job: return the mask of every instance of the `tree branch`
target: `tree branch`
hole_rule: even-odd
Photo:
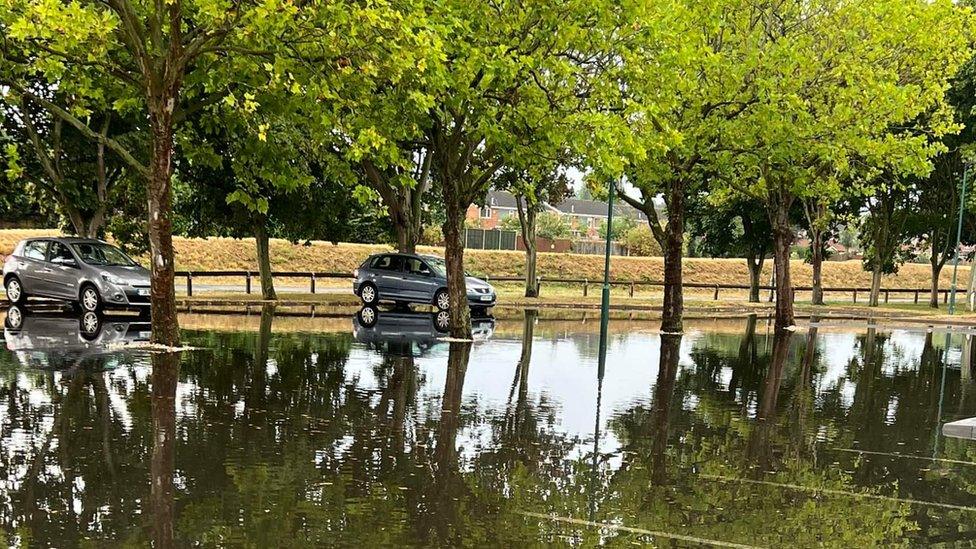
[[[9,81],[10,88],[20,94],[33,100],[49,111],[74,127],[87,138],[102,143],[115,152],[127,163],[143,176],[148,178],[150,173],[148,167],[139,162],[131,153],[115,140],[94,131],[84,123],[64,109],[47,100],[28,91],[18,84]]]

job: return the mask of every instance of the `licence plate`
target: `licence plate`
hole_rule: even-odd
[[[150,294],[150,289],[138,289],[137,292],[139,296],[149,296]]]
[[[138,338],[143,339],[147,339],[151,338],[152,332],[150,331],[140,331],[138,334]]]
[[[480,300],[484,302],[488,302],[492,300],[492,297],[488,295],[485,295],[480,297]]]

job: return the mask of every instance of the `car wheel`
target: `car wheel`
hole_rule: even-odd
[[[17,277],[13,276],[6,281],[5,287],[7,300],[14,304],[20,304],[26,299],[26,295],[24,291],[21,283]]]
[[[434,304],[438,309],[443,310],[448,310],[450,305],[450,299],[448,293],[446,289],[440,289],[435,293],[434,298]]]
[[[80,294],[79,303],[84,312],[95,312],[99,310],[101,303],[100,296],[97,289],[89,284],[83,287]]]
[[[437,331],[442,333],[447,332],[450,326],[450,313],[445,310],[434,313],[434,326]]]
[[[22,328],[26,311],[19,306],[15,305],[11,305],[7,311],[4,324],[7,329],[14,331],[20,330]]]
[[[80,332],[83,338],[88,341],[94,340],[100,332],[102,324],[101,320],[95,312],[86,312],[79,318],[79,324]]]
[[[360,290],[360,297],[362,301],[365,305],[375,305],[378,300],[378,293],[376,288],[372,283],[367,283],[362,286]]]
[[[366,306],[361,309],[358,314],[358,319],[361,325],[365,327],[370,328],[376,324],[379,315],[378,310],[374,307]]]

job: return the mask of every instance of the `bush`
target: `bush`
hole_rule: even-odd
[[[438,246],[442,245],[444,241],[442,229],[440,227],[432,225],[423,227],[419,243],[422,245],[433,246]]]
[[[566,238],[570,236],[572,230],[569,222],[565,217],[557,213],[546,211],[538,213],[536,220],[536,233],[538,237],[551,239]],[[518,215],[514,213],[502,219],[499,225],[499,229],[514,231],[521,236],[521,229]]]
[[[662,251],[659,245],[647,224],[639,224],[625,231],[623,241],[632,256],[662,256]]]

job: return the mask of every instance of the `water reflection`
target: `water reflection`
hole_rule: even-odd
[[[517,321],[492,323],[492,339],[474,343],[442,341],[430,316],[380,312],[373,327],[353,318],[353,333],[305,333],[288,329],[267,306],[249,331],[186,330],[184,340],[204,351],[150,355],[126,349],[129,359],[61,370],[32,368],[11,352],[0,354],[0,530],[6,542],[49,546],[100,545],[407,546],[721,542],[769,546],[932,544],[976,539],[976,444],[937,437],[943,421],[976,415],[972,397],[972,337],[866,327],[855,331],[825,327],[773,336],[755,316],[674,337],[636,329],[611,332],[606,371],[598,377],[595,326],[551,323],[530,312]],[[4,333],[7,346],[39,353],[58,353],[62,344],[43,347],[44,322]]]

